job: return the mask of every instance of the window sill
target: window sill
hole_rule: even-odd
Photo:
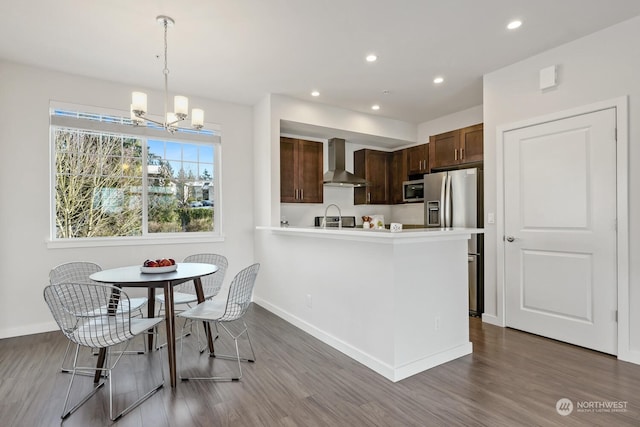
[[[105,238],[88,238],[61,240],[46,240],[47,249],[58,249],[79,248],[94,247],[127,246],[156,245],[186,244],[220,242],[224,242],[224,235],[206,235],[200,234],[191,236],[169,236],[165,235],[159,236],[131,237]]]

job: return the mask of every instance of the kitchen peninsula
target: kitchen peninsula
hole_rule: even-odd
[[[326,229],[311,227],[265,227],[257,227],[257,243],[272,255],[262,266],[260,287],[256,287],[255,302],[389,379],[396,381],[473,352],[468,327],[468,307],[467,242],[472,234],[482,233],[483,229],[417,229],[400,231],[351,229]]]

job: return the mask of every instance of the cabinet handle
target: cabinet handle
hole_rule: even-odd
[[[300,199],[303,200],[304,200],[304,196],[303,189],[300,189]]]
[[[297,200],[298,200],[298,189],[293,190],[295,191],[295,194],[294,199]]]
[[[464,148],[461,148],[460,151],[460,159],[463,160],[464,158]]]
[[[454,160],[458,160],[458,149],[454,149]]]
[[[367,194],[367,202],[370,203],[371,199],[371,194],[369,191]]]

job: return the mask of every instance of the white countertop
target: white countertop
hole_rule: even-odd
[[[270,231],[279,234],[304,237],[325,238],[344,240],[372,241],[394,243],[405,243],[421,241],[464,239],[469,239],[472,234],[481,234],[485,230],[476,228],[435,228],[409,229],[393,232],[387,229],[340,228],[301,227],[291,226],[286,227],[266,226],[257,226],[256,230]]]

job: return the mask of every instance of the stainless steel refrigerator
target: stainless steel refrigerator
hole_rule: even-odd
[[[460,227],[471,228],[483,228],[483,187],[482,170],[477,168],[469,168],[428,174],[424,175],[424,221],[425,227],[442,228]],[[477,316],[482,315],[484,298],[483,291],[483,238],[482,234],[474,234],[469,241],[468,259],[469,287],[469,314]]]

